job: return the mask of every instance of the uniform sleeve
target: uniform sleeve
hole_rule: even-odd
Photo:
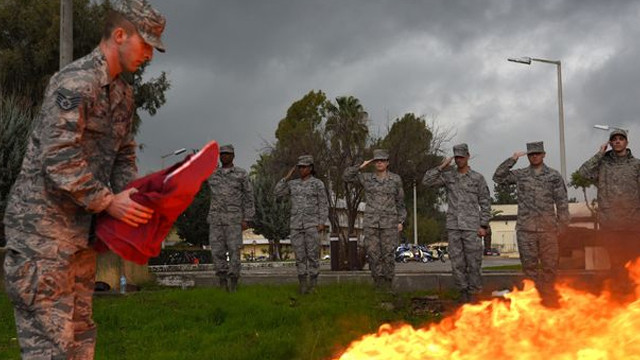
[[[125,140],[118,150],[112,171],[110,180],[112,187],[114,193],[119,193],[125,188],[128,183],[135,179],[137,175],[136,156],[136,144],[131,129],[131,125],[130,125],[128,134]]]
[[[276,198],[282,198],[290,195],[290,189],[288,185],[288,183],[285,178],[283,178],[277,182],[274,191]]]
[[[442,175],[442,171],[437,167],[429,170],[423,175],[422,184],[428,187],[437,188],[435,187],[440,187],[444,185],[444,179]]]
[[[517,179],[513,172],[510,169],[515,165],[516,161],[511,157],[510,157],[500,164],[496,170],[493,176],[493,181],[500,185],[504,185],[515,184],[517,183]]]
[[[570,222],[570,218],[568,200],[568,196],[566,186],[564,180],[560,174],[558,174],[554,183],[554,199],[557,213],[558,221],[561,230],[563,230],[568,226]]]
[[[358,165],[354,166],[348,167],[344,170],[343,176],[343,180],[346,182],[353,183],[360,183],[360,185],[363,185],[362,176]]]
[[[44,119],[43,150],[43,170],[47,187],[64,193],[75,203],[91,213],[98,213],[106,209],[113,199],[113,194],[107,186],[95,178],[93,174],[89,169],[87,160],[81,145],[81,141],[86,123],[86,102],[83,98],[82,94],[74,89],[59,87],[53,94],[56,100],[48,104],[49,108],[41,110],[47,114]]]
[[[479,192],[478,196],[480,211],[480,226],[488,228],[491,214],[491,198],[489,189],[485,180],[483,176],[479,176]]]
[[[329,213],[329,209],[327,196],[324,184],[322,181],[318,180],[317,193],[319,208],[318,215],[319,213],[318,225],[322,225],[326,223]]]
[[[406,209],[404,201],[404,194],[402,180],[398,175],[397,182],[397,190],[395,198],[396,208],[398,216],[398,223],[405,223],[407,215]]]
[[[592,157],[583,164],[581,166],[578,170],[578,172],[581,176],[590,180],[593,182],[597,182],[599,173],[599,167],[602,160],[605,154],[599,152]]]
[[[247,173],[245,173],[243,179],[243,203],[244,221],[248,222],[252,221],[255,215],[255,210],[253,189]]]

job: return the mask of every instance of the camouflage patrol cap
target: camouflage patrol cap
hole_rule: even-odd
[[[145,0],[116,0],[113,9],[122,15],[134,25],[142,38],[149,44],[161,52],[165,52],[165,47],[161,39],[161,36],[166,24],[166,19]]]
[[[220,147],[220,154],[226,153],[229,154],[234,154],[234,149],[233,145],[229,144],[228,144]]]
[[[389,155],[387,150],[385,149],[375,149],[373,152],[373,160],[387,160],[389,159]]]
[[[466,157],[469,156],[469,151],[468,146],[466,143],[462,143],[454,146],[453,149],[454,156]]]
[[[538,141],[540,142],[534,142],[528,143],[526,144],[527,148],[527,154],[541,153],[545,153],[544,146],[542,141]]]
[[[626,139],[628,139],[627,132],[626,130],[616,128],[611,132],[609,136],[609,140],[611,141],[614,136],[619,135],[623,136]]]
[[[296,166],[309,166],[313,165],[313,157],[310,155],[303,155],[298,157],[298,162]]]

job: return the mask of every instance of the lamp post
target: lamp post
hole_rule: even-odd
[[[161,168],[164,168],[164,161],[167,157],[181,154],[185,152],[186,152],[186,148],[181,148],[176,150],[175,150],[172,152],[161,156],[162,162]]]
[[[566,164],[566,151],[565,146],[564,123],[563,98],[562,93],[562,85],[561,64],[561,60],[553,60],[525,57],[518,58],[507,58],[508,61],[522,64],[531,65],[531,61],[541,62],[556,65],[557,69],[558,97],[559,126],[560,148],[561,173],[566,182],[567,181]]]
[[[629,131],[620,126],[610,125],[594,125],[594,128],[605,131],[620,130]]]

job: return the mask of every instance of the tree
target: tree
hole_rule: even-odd
[[[4,94],[16,93],[28,99],[33,107],[37,107],[41,100],[49,79],[59,68],[59,1],[19,0],[4,0],[0,8],[0,75],[0,88]],[[96,47],[101,38],[103,21],[111,6],[110,1],[98,2],[87,0],[73,0],[73,28],[74,40],[73,47],[74,59],[86,55]],[[142,82],[143,66],[134,74],[125,75],[125,79],[133,85],[134,89],[136,108],[146,111],[151,115],[155,114],[158,108],[166,103],[165,92],[171,86],[163,71],[159,77]],[[136,111],[134,122],[134,130],[139,129],[140,117]]]
[[[497,205],[498,204],[517,204],[517,188],[516,184],[504,185],[500,185],[496,184],[494,187],[494,198],[492,199],[492,203]]]
[[[190,205],[178,218],[175,223],[178,236],[183,240],[194,245],[200,246],[208,244],[209,232],[209,224],[206,222],[209,209],[211,193],[207,181],[203,182],[199,191]]]
[[[255,214],[253,222],[253,229],[256,234],[263,235],[269,242],[269,252],[271,260],[280,260],[282,254],[281,249],[280,241],[289,235],[289,220],[290,206],[288,200],[279,201],[275,196],[274,190],[277,179],[270,170],[272,159],[269,154],[262,153],[256,164],[252,166],[251,177],[255,201]]]
[[[595,203],[595,199],[590,203],[587,194],[587,189],[593,185],[594,185],[593,181],[587,178],[582,176],[577,170],[571,174],[571,180],[569,185],[575,189],[581,189],[583,194],[583,198],[585,203],[591,214],[595,217],[597,214],[597,208]]]
[[[27,142],[23,140],[26,139],[31,130],[32,118],[32,108],[23,100],[15,96],[3,96],[0,91],[0,170],[0,212],[0,219],[4,218],[4,212],[6,207],[8,195],[11,187],[19,173],[21,168],[22,159],[25,153]],[[4,246],[4,227],[0,221],[0,246]]]

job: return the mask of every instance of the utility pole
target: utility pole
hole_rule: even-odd
[[[59,58],[59,68],[61,69],[73,60],[73,0],[60,0],[60,35]]]

